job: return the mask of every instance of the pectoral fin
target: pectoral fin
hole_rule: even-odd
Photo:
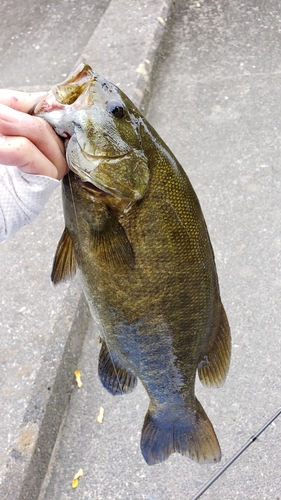
[[[53,267],[51,275],[51,280],[55,285],[60,282],[65,281],[71,278],[75,275],[76,271],[76,263],[74,253],[74,248],[72,240],[66,227],[59,241],[53,263]]]
[[[231,350],[231,341],[230,330],[226,314],[222,305],[220,324],[216,338],[211,348],[204,353],[204,355],[198,365],[198,373],[200,380],[205,386],[210,387],[214,386],[219,387],[224,383],[228,372],[230,362]]]
[[[105,228],[101,231],[93,231],[93,242],[94,248],[98,255],[107,265],[115,267],[126,266],[133,268],[135,260],[133,250],[124,229],[118,221],[113,216],[107,223]]]
[[[99,360],[98,373],[101,381],[103,385],[111,394],[115,395],[119,395],[131,392],[137,384],[137,378],[133,372],[128,368],[122,366],[120,362],[117,358],[113,351],[109,351],[105,342],[103,340],[101,350],[99,356]]]

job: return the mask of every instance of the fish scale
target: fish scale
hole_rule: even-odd
[[[129,99],[119,89],[96,74],[86,65],[82,65],[66,81],[53,88],[35,108],[34,113],[46,119],[61,136],[67,137],[66,154],[70,172],[63,180],[63,197],[65,228],[57,249],[53,266],[52,281],[56,284],[73,276],[78,268],[82,286],[93,316],[101,329],[102,345],[99,357],[99,377],[104,387],[113,395],[125,394],[133,390],[139,378],[147,392],[150,400],[142,430],[141,449],[146,462],[151,465],[164,461],[175,451],[200,463],[220,460],[221,450],[211,422],[195,395],[195,378],[197,370],[201,381],[207,386],[221,386],[226,377],[230,361],[231,341],[228,321],[221,301],[213,251],[199,202],[186,174],[170,150]]]

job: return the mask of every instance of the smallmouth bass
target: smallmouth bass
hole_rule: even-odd
[[[170,150],[130,100],[115,86],[94,72],[88,65],[80,65],[76,72],[61,84],[57,85],[38,103],[33,112],[47,120],[58,134],[66,138],[66,158],[71,171],[63,178],[63,197],[65,229],[59,242],[53,264],[52,281],[56,284],[71,277],[78,270],[82,286],[92,314],[100,328],[102,340],[98,371],[103,386],[113,395],[124,394],[133,390],[139,377],[147,392],[150,400],[142,431],[141,448],[145,461],[150,465],[162,462],[176,451],[200,463],[220,461],[221,455],[220,447],[212,425],[194,392],[196,371],[205,386],[219,386],[223,384],[229,368],[231,345],[230,331],[226,315],[221,301],[213,251],[199,202],[186,174]]]

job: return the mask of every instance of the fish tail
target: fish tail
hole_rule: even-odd
[[[187,456],[191,459],[199,463],[210,462],[218,462],[221,458],[221,449],[212,425],[200,402],[195,397],[195,408],[191,411],[188,407],[184,415],[181,409],[178,420],[173,410],[158,411],[151,407],[148,410],[144,422],[141,439],[141,450],[144,458],[149,466],[165,461],[171,454],[176,452]]]

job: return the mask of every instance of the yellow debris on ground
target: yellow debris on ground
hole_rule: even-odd
[[[76,381],[78,388],[81,388],[82,384],[81,379],[81,372],[79,370],[75,370],[74,373]]]
[[[99,414],[97,418],[97,422],[100,423],[104,422],[103,421],[104,415],[104,409],[101,405],[100,409]]]
[[[75,475],[72,482],[72,488],[76,488],[77,487],[79,482],[79,478],[84,475],[83,469],[79,469],[79,470]]]

